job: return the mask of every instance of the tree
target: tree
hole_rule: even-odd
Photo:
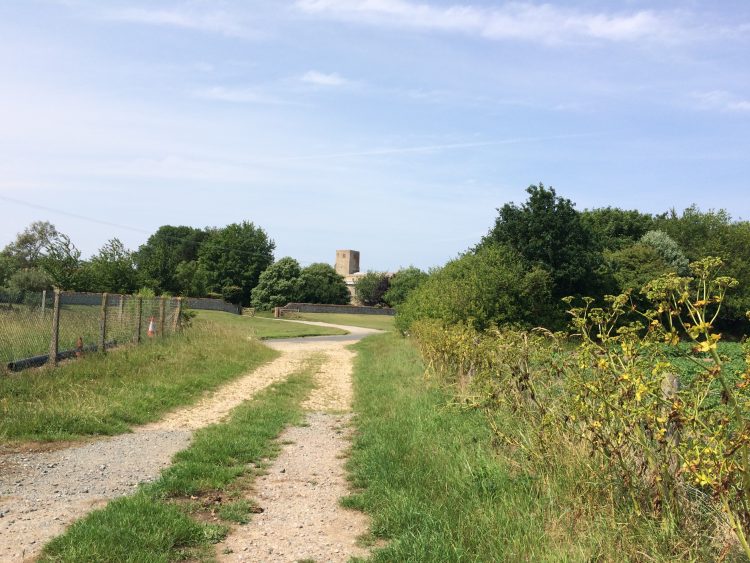
[[[656,219],[652,215],[635,210],[624,210],[619,208],[608,207],[581,211],[581,222],[590,230],[599,247],[606,250],[617,250],[636,243],[641,239],[646,232],[654,229]]]
[[[4,253],[0,252],[0,287],[5,286],[8,280],[18,269],[17,265],[13,259],[9,256]]]
[[[309,303],[326,304],[349,304],[351,297],[350,293],[343,277],[337,273],[331,265],[324,263],[314,263],[301,270],[300,278],[300,301]]]
[[[265,310],[285,305],[290,302],[294,302],[300,300],[300,283],[301,269],[299,263],[291,257],[284,257],[271,265],[261,274],[258,284],[252,289],[252,305],[258,309]]]
[[[43,269],[31,267],[18,270],[9,277],[7,287],[12,293],[39,292],[52,288],[52,281],[48,274]]]
[[[2,253],[15,262],[16,269],[31,268],[38,265],[38,261],[47,251],[50,245],[60,237],[60,234],[52,223],[45,221],[35,221],[20,233],[17,234],[15,241],[7,245]]]
[[[375,306],[385,304],[384,300],[384,296],[388,289],[389,285],[389,279],[387,274],[382,272],[368,271],[366,274],[358,278],[355,283],[355,295],[358,301],[364,305],[369,306]]]
[[[633,296],[636,297],[645,284],[670,271],[675,271],[652,246],[639,242],[615,251],[607,252],[605,256],[617,286],[614,292],[621,293],[629,290],[633,292]]]
[[[84,275],[88,286],[85,290],[97,292],[108,292],[128,294],[138,290],[138,277],[133,258],[133,253],[125,248],[122,242],[118,238],[113,238],[100,248],[97,254],[90,259],[83,267]]]
[[[437,319],[449,324],[464,322],[471,323],[477,330],[482,330],[493,324],[515,323],[537,326],[546,320],[538,315],[540,310],[548,313],[551,291],[551,280],[548,272],[541,267],[529,268],[517,251],[506,245],[489,245],[449,262],[443,267],[430,273],[429,278],[409,294],[405,302],[399,307],[396,322],[399,329],[405,332],[414,321],[426,318]]]
[[[679,275],[684,276],[689,275],[689,261],[678,244],[666,233],[662,231],[654,230],[646,233],[641,239],[641,243],[652,248],[667,265],[674,269]]]
[[[208,238],[202,243],[198,252],[198,263],[206,272],[209,292],[222,293],[224,287],[236,286],[241,288],[241,304],[249,304],[251,291],[258,283],[261,273],[273,263],[273,252],[275,245],[263,229],[250,222],[244,221],[218,229],[210,229]]]
[[[594,273],[604,264],[601,254],[597,249],[590,228],[581,220],[581,216],[570,200],[557,196],[556,191],[541,184],[537,186],[532,185],[526,190],[529,195],[527,202],[520,206],[510,203],[498,209],[499,214],[494,226],[482,240],[480,247],[495,244],[505,244],[514,249],[531,265],[539,265],[548,270],[553,281],[553,297],[557,299],[570,295],[587,295],[598,294],[600,285]]]
[[[195,297],[205,296],[208,292],[208,276],[206,272],[195,259],[191,261],[184,261],[179,263],[176,268],[174,277],[176,283],[180,288],[180,294]]]
[[[6,267],[15,272],[26,269],[39,269],[45,272],[50,281],[54,286],[64,289],[73,289],[80,265],[80,252],[75,246],[67,235],[59,232],[53,224],[45,221],[36,221],[17,235],[16,240],[5,247],[2,253]]]
[[[153,289],[158,293],[167,292],[173,294],[177,294],[185,292],[187,288],[183,285],[184,278],[178,276],[178,265],[184,262],[196,261],[201,244],[209,237],[207,231],[187,226],[176,226],[164,225],[148,238],[147,242],[139,247],[133,258],[139,274],[141,284]]]
[[[396,307],[406,301],[409,294],[423,283],[428,278],[428,274],[413,266],[399,270],[391,279],[389,287],[383,298],[387,304],[392,307]]]

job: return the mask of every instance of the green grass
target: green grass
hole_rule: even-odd
[[[278,353],[248,337],[293,336],[309,335],[309,325],[282,323],[215,312],[200,312],[193,322],[193,326],[177,336],[145,342],[138,346],[125,346],[103,355],[92,353],[81,359],[64,362],[57,368],[33,369],[0,377],[0,442],[69,440],[91,435],[110,435],[127,432],[131,426],[157,420],[168,411],[193,402],[204,392],[245,374],[276,357]]]
[[[228,422],[207,427],[198,431],[191,446],[175,456],[173,465],[166,469],[156,482],[141,487],[135,495],[114,501],[71,526],[65,533],[45,546],[41,562],[163,562],[186,559],[203,561],[211,559],[211,544],[221,540],[227,532],[227,526],[202,524],[190,517],[191,513],[200,512],[200,497],[227,499],[219,503],[217,514],[228,522],[246,521],[252,504],[237,498],[239,487],[248,487],[256,466],[277,453],[278,447],[273,441],[287,425],[300,422],[304,413],[299,405],[313,387],[313,374],[319,364],[314,360],[283,382],[275,384],[234,410]]]
[[[253,317],[233,315],[227,313],[211,311],[198,311],[198,317],[213,320],[221,318],[224,323],[239,329],[247,330],[249,335],[262,339],[286,338],[312,336],[333,335],[339,335],[346,334],[346,331],[334,328],[307,325],[300,323],[279,322],[270,318],[258,316]]]
[[[334,324],[377,329],[386,331],[390,331],[394,329],[394,316],[384,315],[352,314],[329,313],[297,313],[290,316],[286,315],[283,317],[292,320],[305,320],[310,321],[325,322]]]
[[[358,430],[350,463],[353,485],[359,490],[344,501],[347,506],[364,510],[372,516],[372,536],[387,541],[386,546],[375,551],[373,561],[636,561],[715,560],[709,531],[685,534],[668,520],[656,520],[634,513],[625,496],[617,496],[603,479],[598,478],[585,448],[548,435],[546,460],[529,459],[522,449],[497,442],[482,410],[454,405],[452,396],[425,381],[420,357],[408,341],[391,334],[369,337],[355,346],[359,353],[355,366],[355,407]],[[532,439],[533,432],[510,413],[498,413],[493,422],[516,441]]]

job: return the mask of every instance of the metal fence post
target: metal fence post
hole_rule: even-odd
[[[177,332],[180,326],[182,310],[182,297],[177,297],[177,308],[174,315],[172,331],[175,333]]]
[[[54,298],[52,322],[52,329],[49,353],[49,361],[53,367],[57,365],[57,357],[59,349],[59,329],[60,307],[60,289],[54,289]]]
[[[143,297],[139,295],[136,299],[136,328],[134,336],[134,343],[138,344],[141,340],[142,311],[143,307]]]
[[[122,323],[124,313],[125,295],[120,294],[119,297],[119,322]]]
[[[41,307],[41,317],[43,321],[45,314],[46,302],[46,298],[47,290],[43,290],[42,292]]]
[[[159,336],[164,336],[165,318],[165,313],[166,297],[162,296],[160,299],[159,308]]]
[[[102,296],[100,314],[100,323],[99,346],[99,351],[103,353],[105,352],[106,335],[107,315],[107,307],[108,293],[103,293]]]

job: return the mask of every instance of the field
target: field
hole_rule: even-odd
[[[180,335],[146,342],[139,346],[126,346],[103,355],[93,353],[81,359],[62,363],[58,368],[33,369],[0,377],[0,442],[37,440],[52,441],[76,439],[86,435],[125,433],[131,426],[157,420],[167,411],[193,401],[202,393],[242,375],[277,356],[276,352],[262,345],[260,341],[248,337],[261,338],[318,334],[327,329],[303,325],[240,317],[225,313],[201,312],[193,321],[193,326]]]
[[[260,339],[286,338],[311,336],[338,335],[346,334],[346,331],[331,327],[327,327],[281,322],[262,316],[242,316],[212,311],[198,311],[198,317],[209,320],[215,320],[220,319],[223,324],[234,327],[240,330],[247,330],[249,334]]]
[[[0,366],[12,361],[47,354],[50,344],[52,313],[48,308],[44,313],[37,307],[16,306],[12,309],[0,309]],[[235,327],[239,330],[247,330],[248,335],[262,339],[307,336],[346,334],[339,329],[287,323],[277,323],[266,318],[241,316],[215,311],[196,311],[198,318],[210,320]],[[79,336],[85,346],[98,343],[100,310],[97,306],[65,305],[60,308],[59,351],[74,349]],[[136,318],[131,306],[120,311],[117,306],[109,306],[107,314],[107,342],[130,343],[136,332]],[[148,320],[153,316],[158,317],[158,306],[145,303],[141,326],[141,340],[147,340]],[[171,332],[173,317],[169,315],[165,323],[165,333]]]
[[[719,558],[721,548],[711,536],[710,528],[679,528],[673,520],[636,512],[627,494],[618,494],[609,476],[591,465],[592,460],[584,442],[550,435],[543,459],[527,447],[536,433],[510,411],[500,409],[490,412],[458,402],[451,390],[424,379],[424,363],[409,341],[390,334],[371,337],[355,346],[359,352],[355,373],[357,434],[350,463],[356,493],[345,500],[345,505],[363,510],[373,516],[371,542],[386,545],[376,551],[372,561],[707,561]],[[729,561],[743,560],[733,548],[723,554]]]

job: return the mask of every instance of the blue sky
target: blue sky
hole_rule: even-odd
[[[292,255],[304,263],[333,260],[336,248],[360,249],[363,269],[392,270],[404,265],[437,266],[476,242],[492,224],[497,207],[508,201],[523,202],[527,185],[542,181],[584,208],[610,205],[656,212],[698,204],[702,209],[725,207],[736,218],[750,218],[750,1],[595,1],[523,2],[355,0],[132,2],[3,0],[0,4],[0,246],[35,219],[51,220],[88,255],[114,235],[134,249],[162,223],[212,227],[247,219],[263,227],[277,243],[276,256]]]

